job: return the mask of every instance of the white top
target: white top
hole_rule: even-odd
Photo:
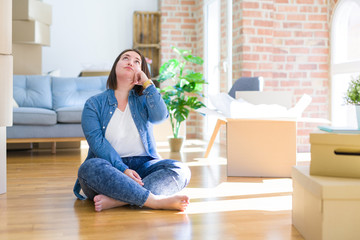
[[[123,113],[118,107],[112,116],[108,125],[105,133],[105,137],[121,157],[138,156],[145,156],[147,155],[139,134],[138,130],[132,118],[129,106],[128,107],[128,103]]]

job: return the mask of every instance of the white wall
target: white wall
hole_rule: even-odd
[[[110,69],[115,59],[122,50],[132,47],[133,31],[133,11],[158,11],[158,0],[54,0],[42,0],[52,6],[53,20],[51,27],[51,47],[43,47],[42,59],[43,67],[42,69],[43,73],[55,70],[60,70],[60,75],[68,77],[77,76],[82,70],[87,69],[99,70]]]

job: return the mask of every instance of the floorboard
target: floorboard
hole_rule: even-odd
[[[203,158],[207,143],[199,140],[188,140],[181,153],[170,153],[166,143],[158,143],[158,149],[163,158],[171,158],[184,162],[190,166],[192,173],[192,179],[189,186],[182,191],[191,197],[191,203],[186,212],[182,213],[174,211],[154,210],[127,206],[108,210],[99,213],[94,211],[93,202],[76,200],[72,190],[78,168],[87,155],[87,146],[84,142],[80,149],[58,149],[55,155],[49,150],[8,151],[7,166],[7,193],[0,195],[0,240],[33,239],[39,240],[46,239],[179,239],[265,239],[270,240],[293,239],[303,239],[296,229],[291,225],[291,205],[292,183],[288,178],[275,179],[231,177],[226,177],[226,156],[225,147],[215,144],[208,159]]]

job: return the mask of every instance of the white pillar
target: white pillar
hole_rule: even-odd
[[[0,194],[5,193],[6,191],[6,150],[6,127],[0,127]]]
[[[0,194],[5,193],[6,191],[6,126],[12,126],[12,110],[13,86],[12,82],[13,74],[12,41],[12,0],[0,0],[0,69]]]

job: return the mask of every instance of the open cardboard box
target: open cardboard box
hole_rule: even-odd
[[[296,165],[296,125],[298,121],[307,122],[329,123],[329,121],[324,119],[306,118],[301,118],[301,114],[311,101],[311,99],[308,95],[306,100],[301,99],[294,108],[295,113],[290,111],[292,116],[281,113],[278,118],[274,115],[261,117],[257,114],[255,118],[250,115],[244,117],[220,117],[204,157],[208,155],[220,124],[226,124],[227,132],[227,176],[234,176],[265,177],[291,177],[291,170],[292,166]],[[280,105],[288,109],[291,105],[292,95],[288,92],[274,92],[242,91],[236,93],[236,98],[243,98],[247,103],[260,104],[275,104]]]

